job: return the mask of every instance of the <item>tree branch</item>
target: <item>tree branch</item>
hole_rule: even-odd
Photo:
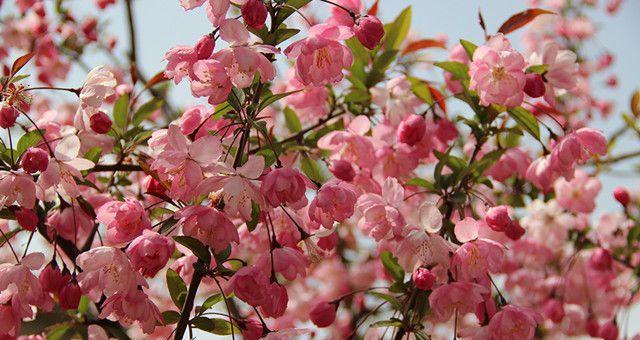
[[[185,302],[181,311],[181,315],[175,330],[174,340],[182,340],[187,327],[189,323],[191,312],[193,308],[194,302],[198,288],[204,275],[204,274],[196,265],[194,272],[189,288]]]

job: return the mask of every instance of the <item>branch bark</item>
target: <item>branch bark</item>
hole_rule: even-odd
[[[191,313],[198,288],[204,275],[200,269],[196,268],[195,269],[189,288],[185,302],[181,311],[181,315],[176,328],[175,333],[174,340],[182,340],[189,322]]]

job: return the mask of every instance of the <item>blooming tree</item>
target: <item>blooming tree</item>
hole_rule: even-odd
[[[130,35],[127,58],[120,57],[118,39],[108,33],[99,16],[77,17],[70,1],[15,0],[14,13],[5,13],[0,29],[3,76],[0,80],[0,233],[0,339],[135,338],[183,339],[201,331],[247,339],[338,338],[408,338],[531,339],[589,335],[611,340],[626,334],[624,317],[635,303],[640,285],[640,228],[638,202],[624,187],[615,189],[613,211],[594,219],[595,198],[602,188],[598,175],[640,152],[614,153],[617,139],[639,133],[640,93],[632,97],[632,114],[613,115],[613,105],[590,90],[594,77],[607,71],[614,58],[608,53],[595,58],[582,47],[594,36],[597,27],[584,13],[598,1],[531,1],[531,8],[507,18],[497,31],[490,31],[479,13],[483,41],[428,39],[409,32],[412,14],[410,6],[385,25],[378,17],[379,4],[352,0],[178,0],[175,7],[209,19],[212,28],[190,46],[176,46],[165,52],[166,68],[148,79],[138,67],[133,0],[94,0],[97,12],[119,2],[126,10]],[[206,98],[206,104],[177,109],[166,88],[186,82],[194,98]],[[86,69],[86,81],[74,87],[60,87],[74,65]],[[85,64],[89,47],[105,52],[112,62],[104,67]],[[619,121],[620,129],[608,136],[591,125],[596,117]],[[514,30],[524,31],[524,49],[518,50],[510,39]],[[613,15],[622,1],[609,0],[605,9]]]

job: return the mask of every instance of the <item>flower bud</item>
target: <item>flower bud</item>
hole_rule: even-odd
[[[82,295],[81,289],[80,288],[75,280],[73,280],[65,285],[60,289],[59,296],[59,303],[61,308],[66,310],[67,309],[77,309],[79,304],[80,299]]]
[[[257,29],[259,29],[263,27],[267,17],[267,10],[262,1],[263,0],[248,0],[241,8],[241,13],[245,23],[248,26]]]
[[[560,323],[563,319],[565,315],[564,307],[562,302],[556,299],[550,299],[544,303],[543,308],[543,312],[546,317],[555,323]]]
[[[433,286],[436,280],[436,276],[429,270],[421,267],[415,270],[412,275],[412,279],[417,288],[421,290],[430,290]]]
[[[9,128],[13,127],[19,114],[19,112],[13,107],[9,105],[4,101],[0,106],[0,127],[5,128]]]
[[[589,263],[592,268],[599,271],[607,271],[611,270],[613,262],[612,254],[609,250],[601,248],[597,248],[592,254],[589,260]]]
[[[39,220],[38,216],[33,210],[21,207],[14,212],[17,221],[20,226],[24,229],[31,231],[35,230],[38,224]]]
[[[598,333],[598,337],[603,339],[604,340],[614,340],[618,339],[618,329],[613,320],[611,320],[602,325],[599,329]]]
[[[544,96],[546,91],[544,81],[541,75],[536,73],[527,73],[526,76],[526,82],[524,88],[524,92],[529,96],[533,98],[538,98]]]
[[[416,115],[410,115],[401,122],[398,127],[396,133],[399,142],[407,144],[412,146],[419,142],[424,136],[426,132],[426,123],[423,117]]]
[[[590,318],[587,322],[586,326],[587,334],[588,334],[592,337],[598,337],[600,326],[597,320],[595,319]]]
[[[348,182],[352,181],[356,175],[351,163],[343,160],[337,160],[333,161],[329,167],[329,169],[335,177],[341,180]]]
[[[106,134],[110,129],[112,122],[110,118],[103,112],[99,111],[90,117],[90,126],[93,131],[99,134]]]
[[[312,322],[319,327],[327,327],[335,321],[337,308],[338,306],[337,304],[326,301],[319,301],[315,306],[310,312],[309,317]]]
[[[69,274],[63,274],[60,269],[54,262],[50,262],[40,273],[39,278],[40,283],[42,287],[43,291],[50,293],[58,293],[63,286],[68,283],[71,278]]]
[[[488,226],[493,230],[499,232],[503,232],[507,230],[513,222],[509,215],[509,211],[508,207],[502,205],[493,207],[487,210],[487,212],[485,216],[485,220]]]
[[[625,207],[629,204],[630,200],[630,195],[627,189],[623,187],[616,187],[614,190],[614,197],[619,203]]]
[[[196,52],[198,60],[208,59],[212,54],[215,47],[215,41],[210,35],[205,35],[197,42],[194,48]]]
[[[385,33],[383,24],[381,22],[377,17],[368,15],[359,19],[356,24],[355,28],[355,32],[356,36],[363,46],[367,47],[368,49],[372,50],[379,44]]]
[[[507,236],[513,240],[518,240],[524,235],[525,231],[525,230],[520,224],[517,220],[512,223],[509,226],[505,231],[506,236]]]
[[[252,319],[246,319],[240,323],[242,336],[247,340],[256,340],[262,338],[263,329],[262,325],[258,320]]]
[[[39,148],[35,148],[31,147],[25,152],[22,157],[21,164],[24,171],[31,174],[35,173],[39,171],[42,172],[46,170],[48,166],[49,161],[49,157],[48,153],[44,150]]]
[[[146,183],[146,193],[149,194],[162,195],[166,192],[166,188],[158,181],[154,178],[150,176],[147,176]]]

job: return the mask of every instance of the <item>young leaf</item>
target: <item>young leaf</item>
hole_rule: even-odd
[[[147,102],[142,105],[138,109],[134,114],[132,120],[132,124],[135,128],[139,125],[154,112],[160,108],[163,104],[163,100],[157,98],[153,98]]]
[[[35,54],[31,52],[24,55],[16,59],[13,64],[11,68],[10,78],[11,78],[15,75],[33,58],[34,55]]]
[[[538,122],[533,114],[524,108],[520,107],[516,107],[508,110],[509,116],[513,118],[518,124],[522,128],[534,137],[539,140],[540,138],[540,130]]]
[[[216,318],[196,317],[190,322],[194,327],[202,330],[208,332],[218,335],[228,335],[232,334],[232,325],[227,321],[222,319]]]
[[[29,148],[34,146],[38,144],[38,142],[42,139],[41,135],[42,131],[33,130],[24,134],[19,140],[17,144],[17,156],[18,158]]]
[[[437,48],[446,49],[446,45],[443,41],[439,40],[431,39],[422,39],[410,43],[403,49],[401,55],[403,56],[423,49],[432,48]]]
[[[258,112],[260,112],[270,105],[277,101],[286,97],[292,94],[302,91],[303,90],[297,90],[295,91],[287,92],[276,94],[271,95],[264,99],[260,104],[258,108]]]
[[[173,239],[177,242],[183,245],[189,249],[201,260],[206,264],[209,264],[211,260],[211,255],[207,247],[198,240],[194,238],[186,236],[174,236]]]
[[[411,24],[412,10],[410,6],[403,10],[393,22],[385,27],[385,46],[387,50],[397,50],[405,39],[408,33]]]
[[[477,45],[473,44],[473,43],[463,39],[460,39],[460,43],[465,50],[470,60],[473,59],[473,53],[474,55],[476,48],[477,50]]]
[[[503,23],[499,29],[498,32],[506,35],[507,34],[516,30],[524,26],[530,22],[538,16],[544,14],[556,14],[550,11],[538,8],[532,8],[526,10],[522,12],[517,13],[512,16]]]
[[[465,80],[469,78],[468,71],[468,67],[462,63],[451,61],[444,61],[442,62],[438,62],[434,63],[434,65],[446,71],[451,73],[457,80]]]
[[[178,308],[182,308],[187,294],[187,286],[183,280],[174,270],[169,268],[166,274],[166,279],[171,299]]]
[[[128,109],[129,101],[129,96],[126,94],[124,94],[115,102],[114,107],[113,115],[114,119],[114,123],[124,132],[127,122]]]
[[[383,251],[380,255],[381,260],[385,268],[389,274],[393,277],[396,282],[403,282],[404,280],[405,273],[402,267],[398,263],[397,259],[388,251]]]
[[[321,170],[317,162],[305,155],[300,161],[301,163],[301,168],[304,174],[312,180],[321,184],[323,181]]]
[[[175,311],[167,310],[169,311],[162,312],[162,316],[164,323],[164,325],[169,325],[174,324],[178,322],[180,318],[180,313]]]
[[[300,121],[297,115],[293,110],[288,107],[285,107],[283,111],[285,118],[285,122],[290,132],[295,133],[299,132],[302,128]]]

